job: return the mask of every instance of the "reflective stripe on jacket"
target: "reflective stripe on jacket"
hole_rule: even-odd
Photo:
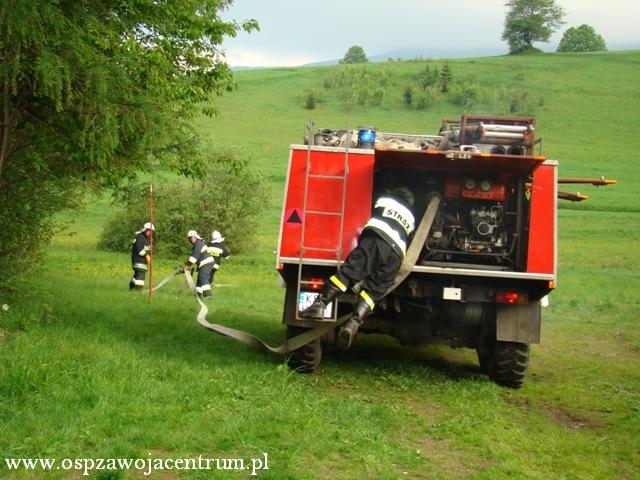
[[[218,270],[222,262],[222,259],[229,259],[229,252],[225,245],[219,242],[208,242],[208,250],[209,254],[214,258],[215,264],[214,268]]]
[[[374,211],[372,216],[363,229],[372,229],[384,239],[402,259],[405,256],[408,242],[408,238],[415,229],[415,220],[409,204],[403,197],[391,194],[386,194],[378,198],[374,206]]]
[[[208,247],[202,239],[197,239],[192,248],[188,261],[191,264],[195,264],[199,268],[210,263],[213,263],[214,261],[213,257],[208,253]]]
[[[133,240],[131,259],[133,268],[141,270],[147,270],[147,260],[146,256],[150,253],[150,246],[147,238],[143,232],[138,232],[136,236]]]

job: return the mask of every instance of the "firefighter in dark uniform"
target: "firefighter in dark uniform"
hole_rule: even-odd
[[[197,269],[198,275],[197,274],[196,291],[197,295],[204,299],[210,299],[212,295],[210,279],[213,268],[215,263],[213,257],[209,254],[207,245],[195,230],[189,230],[187,236],[190,242],[193,246],[189,257],[185,263],[184,269],[185,273],[193,266]]]
[[[399,187],[379,197],[374,205],[373,214],[361,232],[356,248],[352,250],[338,272],[326,281],[323,290],[311,306],[299,315],[304,318],[322,318],[324,310],[329,303],[350,288],[356,293],[358,299],[351,319],[346,322],[338,334],[337,346],[348,351],[359,328],[394,281],[405,255],[409,238],[415,228],[415,221],[413,212],[414,196],[407,187]]]
[[[131,259],[132,262],[133,276],[129,284],[129,290],[142,290],[144,287],[146,274],[150,260],[150,241],[155,229],[153,223],[147,222],[143,226],[136,234],[136,236],[133,240]]]
[[[224,244],[225,236],[224,238],[218,230],[214,230],[211,236],[211,240],[208,244],[208,253],[214,258],[214,265],[211,272],[209,280],[210,285],[214,286],[214,275],[220,267],[223,259],[228,259],[230,255],[228,248]]]

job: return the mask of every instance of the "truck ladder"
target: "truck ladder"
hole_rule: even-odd
[[[315,126],[313,122],[309,122],[306,126],[308,133],[308,143],[305,173],[305,182],[303,196],[302,223],[300,242],[300,252],[298,270],[296,305],[296,318],[298,318],[298,302],[300,298],[300,288],[302,277],[302,267],[305,254],[309,250],[314,251],[335,253],[336,261],[336,270],[339,268],[343,252],[342,247],[343,242],[344,216],[346,201],[347,180],[349,172],[349,142],[351,138],[347,137],[342,174],[343,175],[333,175],[311,174],[311,149],[315,131]],[[315,215],[340,216],[340,224],[337,248],[326,248],[312,247],[305,244],[305,232],[307,215]],[[309,179],[319,178],[341,182],[341,206],[339,212],[330,212],[318,210],[309,210],[308,203]],[[333,312],[333,320],[337,320],[337,307]],[[351,134],[347,128],[347,136]]]

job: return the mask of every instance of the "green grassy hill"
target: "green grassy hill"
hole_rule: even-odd
[[[545,479],[637,478],[640,467],[640,334],[640,261],[634,249],[640,239],[640,161],[635,157],[640,130],[640,52],[486,58],[449,61],[455,81],[473,85],[482,95],[470,113],[501,114],[509,110],[509,96],[525,92],[524,105],[535,117],[546,155],[560,162],[560,176],[606,176],[620,180],[616,187],[581,189],[593,198],[584,204],[560,205],[560,281],[543,316],[542,344],[533,347],[527,383],[518,392],[499,387],[480,374],[474,352],[440,346],[406,350],[391,339],[371,336],[348,354],[331,351],[324,360],[322,373],[308,377],[289,372],[278,359],[205,331],[195,323],[196,303],[178,280],[158,292],[150,302],[125,290],[130,277],[129,255],[97,251],[96,242],[111,208],[105,199],[92,202],[82,214],[69,213],[72,233],[58,235],[35,270],[23,276],[10,296],[0,291],[0,303],[9,304],[9,311],[0,311],[0,449],[7,458],[242,458],[247,460],[268,452],[270,469],[259,472],[261,478],[286,479],[344,478]],[[252,332],[276,345],[284,338],[281,316],[283,290],[277,286],[274,259],[289,144],[302,142],[305,121],[312,117],[318,127],[338,129],[368,124],[386,132],[435,133],[442,118],[459,118],[463,108],[449,96],[439,96],[427,110],[407,109],[402,103],[403,91],[425,65],[422,61],[366,65],[367,76],[386,79],[384,99],[378,106],[365,107],[348,102],[349,89],[325,90],[322,85],[349,66],[248,71],[236,73],[239,89],[219,100],[220,116],[196,124],[216,148],[230,148],[249,156],[252,164],[269,178],[274,193],[251,255],[233,256],[215,278],[226,286],[215,289],[211,320]],[[151,478],[246,478],[250,472],[208,471],[164,471]],[[156,281],[169,274],[181,259],[157,259]],[[141,472],[94,471],[95,478],[141,478]],[[31,478],[35,472],[10,470],[0,457],[1,478]],[[315,110],[304,110],[305,91],[314,89],[322,99]],[[54,478],[78,478],[82,472],[61,469],[49,473]],[[40,469],[36,477],[49,477]]]

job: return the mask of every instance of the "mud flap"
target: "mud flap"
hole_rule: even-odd
[[[497,340],[502,341],[515,342],[527,344],[536,343],[540,343],[541,308],[539,301],[534,303],[519,305],[497,305],[496,320],[496,336]]]

